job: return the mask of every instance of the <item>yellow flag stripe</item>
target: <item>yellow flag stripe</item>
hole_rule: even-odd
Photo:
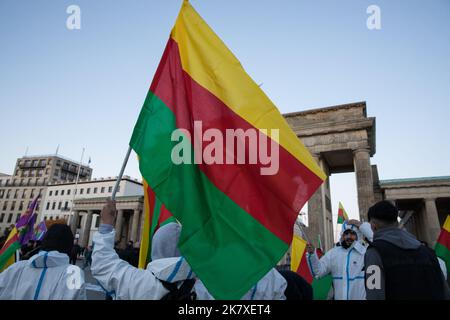
[[[444,223],[443,228],[444,229],[448,232],[450,233],[450,215],[447,215],[447,217]]]
[[[292,243],[291,258],[291,270],[295,272],[297,272],[299,266],[305,250],[306,248],[306,241],[302,238],[296,235],[294,235]]]
[[[326,176],[305,147],[292,130],[275,106],[259,87],[244,70],[238,60],[187,1],[184,1],[182,8],[170,36],[177,42],[179,48],[183,70],[189,74],[193,79],[223,102],[238,115],[258,129],[275,129],[279,129],[279,144],[283,147],[318,177],[325,181]],[[271,137],[270,130],[267,135]]]

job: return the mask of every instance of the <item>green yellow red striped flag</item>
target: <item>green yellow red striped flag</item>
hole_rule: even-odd
[[[7,268],[12,264],[16,262],[15,254],[16,250],[20,249],[19,236],[18,230],[15,226],[11,231],[6,240],[6,241],[0,251],[0,272],[1,272]]]
[[[337,223],[339,224],[343,224],[344,221],[348,220],[348,217],[347,213],[344,208],[341,202],[339,202],[338,217]]]
[[[244,70],[237,59],[187,1],[184,1],[134,129],[130,144],[138,155],[141,174],[159,199],[183,226],[179,242],[180,251],[215,299],[239,299],[280,260],[291,244],[294,223],[301,208],[327,177],[323,172],[274,105]],[[278,149],[279,166],[276,173],[263,175],[261,170],[266,168],[263,163],[215,162],[206,164],[201,157],[211,146],[203,141],[196,145],[197,131],[193,131],[200,122],[204,131],[211,129],[225,137],[229,130],[256,131]],[[187,141],[187,151],[183,149],[183,157],[191,160],[175,164],[172,158],[172,152],[179,143]],[[183,130],[177,141],[172,141],[172,135],[178,128]],[[249,144],[243,145],[250,156]]]
[[[450,215],[447,215],[447,217],[445,221],[440,234],[436,243],[435,248],[436,255],[442,259],[446,264],[447,270],[447,272],[450,276]]]
[[[292,241],[291,262],[291,270],[297,273],[301,276],[311,285],[313,281],[313,277],[309,267],[307,259],[306,248],[307,242],[301,237],[295,234]]]
[[[154,234],[158,228],[170,222],[176,221],[175,219],[162,202],[157,199],[154,192],[145,180],[143,180],[144,196],[144,224],[141,237],[138,267],[144,269],[151,260],[151,242]]]

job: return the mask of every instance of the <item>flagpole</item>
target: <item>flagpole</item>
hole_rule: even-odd
[[[74,188],[73,193],[71,207],[71,211],[70,215],[71,219],[72,219],[74,218],[73,216],[73,212],[75,196],[77,190],[77,186],[81,169],[83,157],[84,156],[85,148],[83,148],[79,166],[77,174]],[[74,222],[71,220],[71,224]]]
[[[115,200],[117,191],[121,180],[130,155],[132,150],[131,146],[129,146],[123,162],[120,172],[118,176],[114,187],[113,190],[111,198],[113,200]]]

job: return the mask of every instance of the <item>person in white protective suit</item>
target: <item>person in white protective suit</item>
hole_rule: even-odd
[[[61,224],[53,224],[46,233],[42,242],[41,251],[33,256],[28,260],[19,261],[13,264],[0,274],[0,299],[5,300],[86,300],[86,294],[84,273],[80,268],[69,263],[69,255],[72,249],[74,238],[70,229],[67,225]]]
[[[365,277],[364,270],[364,256],[368,246],[366,240],[372,241],[373,237],[373,232],[369,223],[365,222],[361,223],[355,219],[343,222],[340,242],[340,246],[337,246],[327,252],[319,259],[312,244],[307,244],[307,259],[312,273],[315,278],[321,278],[331,273],[333,279],[334,297],[335,300],[365,300],[366,296],[364,281]]]
[[[178,242],[181,230],[181,226],[177,223],[168,223],[157,230],[152,240],[152,260],[145,269],[139,269],[132,266],[125,261],[120,259],[113,248],[115,235],[113,224],[116,210],[114,201],[108,199],[101,213],[101,224],[98,232],[94,235],[93,242],[95,243],[92,255],[92,263],[91,268],[92,274],[106,291],[116,299],[146,299],[159,300],[169,295],[174,283],[179,289],[187,279],[196,279],[191,292],[194,298],[201,299],[213,299],[199,279],[198,280],[187,262],[181,255],[178,249]],[[283,299],[287,284],[285,279],[273,269],[265,282],[262,280],[242,298],[255,299]],[[167,287],[167,283],[172,284]]]

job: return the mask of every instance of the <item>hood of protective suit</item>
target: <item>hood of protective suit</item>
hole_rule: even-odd
[[[374,240],[384,240],[400,248],[405,249],[416,249],[420,247],[421,243],[412,235],[406,231],[396,227],[392,227],[379,230],[374,233]]]
[[[159,228],[155,233],[152,239],[152,262],[159,259],[168,258],[179,257],[182,255],[178,249],[178,241],[180,236],[181,230],[181,226],[175,222],[171,222]]]
[[[42,268],[46,267],[48,268],[55,267],[63,265],[69,265],[69,258],[67,254],[61,253],[57,251],[40,251],[39,253],[33,256],[28,260],[29,264],[34,268]]]
[[[356,233],[357,237],[357,241],[363,240],[363,234],[362,234],[357,226],[351,224],[347,224],[347,222],[344,222],[342,226],[342,229],[340,235],[340,239],[342,239],[343,233],[347,230],[352,230]]]
[[[179,281],[193,278],[195,275],[184,257],[178,257],[176,258],[167,258],[155,260],[149,263],[147,267],[147,270],[151,271],[155,276],[157,278],[164,281],[173,283]]]

